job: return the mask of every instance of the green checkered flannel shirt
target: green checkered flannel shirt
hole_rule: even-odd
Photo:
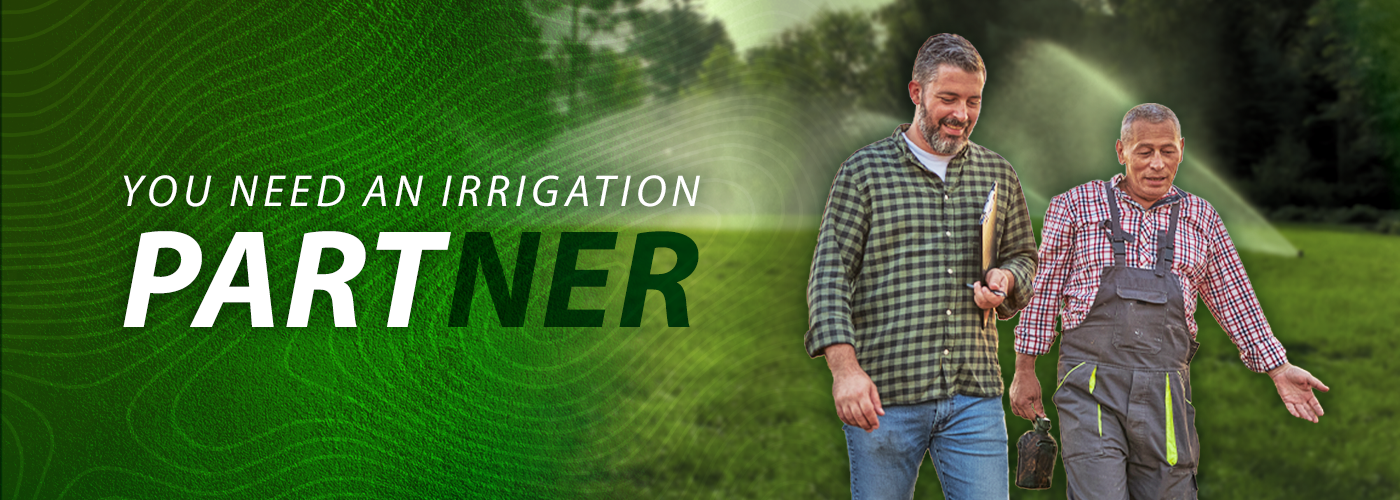
[[[1001,396],[1004,387],[997,358],[998,336],[995,327],[982,329],[982,315],[967,284],[981,280],[981,217],[990,188],[996,183],[999,239],[996,265],[1015,275],[1015,286],[996,313],[1007,320],[1030,301],[1037,260],[1037,249],[1025,199],[1015,171],[1002,156],[971,142],[948,165],[945,182],[919,164],[901,134],[910,126],[905,123],[890,136],[857,151],[839,168],[821,222],[808,288],[809,326],[804,343],[810,356],[820,356],[829,345],[844,343],[853,344],[861,368],[872,378],[885,405],[914,404],[961,394],[982,397]]]

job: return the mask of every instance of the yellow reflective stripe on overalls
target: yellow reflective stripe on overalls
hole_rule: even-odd
[[[1102,429],[1102,413],[1100,404],[1096,404],[1097,419],[1098,431],[1101,438],[1103,434]],[[1097,366],[1095,366],[1091,372],[1091,376],[1089,382],[1089,393],[1092,394],[1096,386],[1096,378]]]
[[[1167,461],[1169,465],[1175,465],[1178,457],[1174,429],[1170,383],[1170,373],[1166,374],[1166,397],[1165,395],[1166,410],[1165,414],[1166,418],[1165,426],[1166,442],[1166,449]]]
[[[1058,384],[1055,392],[1057,392],[1064,384],[1072,373],[1087,362],[1081,362],[1073,368],[1067,372],[1065,377]]]

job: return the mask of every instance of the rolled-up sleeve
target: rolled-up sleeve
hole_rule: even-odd
[[[1013,176],[1014,181],[1007,184],[1008,201],[1006,215],[1001,221],[1000,236],[997,260],[999,267],[1012,273],[1016,281],[1011,292],[1003,303],[996,308],[999,319],[1009,319],[1028,304],[1034,295],[1034,282],[1037,265],[1037,251],[1033,227],[1031,222],[1025,197],[1018,179]]]
[[[838,172],[833,184],[820,225],[807,292],[809,315],[809,328],[805,336],[805,346],[809,355],[813,357],[822,356],[826,347],[842,343],[855,344],[854,327],[851,309],[851,297],[862,265],[865,242],[870,228],[870,207],[869,198],[849,164],[844,164]]]
[[[1039,250],[1039,269],[1035,280],[1036,292],[1023,312],[1015,331],[1014,350],[1019,353],[1038,356],[1048,353],[1055,339],[1054,320],[1063,310],[1063,292],[1070,274],[1073,253],[1074,235],[1072,231],[1074,216],[1064,195],[1051,199],[1042,228]]]
[[[1214,317],[1240,351],[1240,358],[1250,370],[1263,373],[1287,362],[1285,349],[1274,335],[1260,305],[1235,247],[1218,215],[1212,208],[1209,237],[1211,250],[1210,267],[1202,274],[1203,278],[1197,286],[1202,298]]]

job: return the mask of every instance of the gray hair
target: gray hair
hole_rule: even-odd
[[[977,72],[985,79],[986,73],[984,62],[977,50],[968,40],[956,34],[944,33],[930,37],[921,47],[916,58],[912,74],[913,80],[921,85],[926,85],[937,78],[939,65],[947,64],[959,68],[970,73]]]
[[[1132,142],[1132,124],[1139,120],[1144,120],[1148,123],[1155,124],[1170,120],[1176,133],[1177,138],[1181,138],[1181,125],[1175,113],[1164,105],[1153,103],[1144,103],[1134,107],[1125,114],[1120,131],[1120,140],[1126,146]]]

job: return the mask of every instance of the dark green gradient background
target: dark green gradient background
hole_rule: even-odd
[[[569,174],[524,158],[554,131],[545,95],[554,75],[541,59],[536,22],[514,2],[430,5],[389,2],[91,2],[6,2],[4,26],[4,489],[7,498],[342,497],[552,496],[589,471],[580,443],[607,400],[591,396],[608,386],[608,329],[539,329],[559,229],[589,229],[569,221],[569,210],[437,207],[445,176]],[[546,230],[529,328],[500,329],[488,300],[478,300],[471,328],[445,328],[463,231],[492,231],[511,266],[520,230]],[[369,256],[363,272],[353,281],[359,328],[332,328],[328,296],[317,294],[309,329],[284,328],[303,233],[340,230],[360,236]],[[187,328],[230,239],[236,231],[264,232],[277,328],[250,329],[248,306],[229,305],[210,329]],[[146,328],[121,328],[140,233],[148,231],[179,231],[194,236],[204,249],[201,277],[183,293],[153,296]],[[348,182],[346,198],[336,207],[228,207],[233,175],[320,175],[337,174]],[[379,231],[453,231],[452,251],[425,253],[411,328],[384,328],[399,252],[375,252]],[[173,174],[181,183],[180,198],[167,208],[152,207],[142,188],[128,208],[122,176]],[[421,207],[392,207],[398,175],[425,176]],[[189,175],[215,177],[206,205],[185,207],[183,188]],[[390,208],[359,206],[375,175],[388,181]],[[573,307],[620,304],[620,299],[578,292]],[[162,254],[161,274],[173,271],[174,252]],[[339,256],[332,250],[321,271],[338,268]],[[634,231],[618,247],[630,251]],[[617,283],[625,266],[609,275]]]
[[[816,221],[840,157],[890,132],[899,119],[865,112],[829,117],[818,106],[762,94],[687,95],[628,108],[574,110],[561,119],[558,71],[542,38],[559,29],[516,2],[198,2],[24,0],[3,4],[3,265],[3,341],[0,498],[841,498],[848,493],[846,454],[824,363],[803,354],[804,295]],[[1243,369],[1225,335],[1202,313],[1203,349],[1196,374],[1205,455],[1201,490],[1218,497],[1271,498],[1326,495],[1393,498],[1399,474],[1384,454],[1396,439],[1400,402],[1388,389],[1397,337],[1392,313],[1397,291],[1380,287],[1367,302],[1354,299],[1354,283],[1395,281],[1395,238],[1292,227],[1284,232],[1309,258],[1245,255],[1262,300],[1292,358],[1332,385],[1323,426],[1288,418],[1267,379]],[[520,176],[559,175],[560,205],[577,175],[651,176],[704,175],[697,207],[617,207],[617,180],[603,208],[590,184],[590,206],[521,207],[441,207],[445,177],[509,175],[512,206]],[[521,231],[543,232],[525,328],[500,328],[483,280],[478,280],[470,328],[446,328],[464,232],[491,231],[511,276]],[[680,231],[698,243],[701,263],[685,284],[691,328],[667,328],[660,293],[650,293],[641,328],[617,328],[636,234],[650,230]],[[333,328],[329,296],[316,294],[308,328],[284,328],[303,234],[338,230],[359,236],[368,254],[364,270],[352,280],[358,328]],[[264,233],[276,328],[251,329],[248,305],[226,305],[212,328],[188,327],[234,233]],[[182,231],[202,244],[202,273],[182,292],[152,296],[145,329],[122,327],[141,232]],[[572,309],[605,309],[604,328],[541,327],[561,231],[619,231],[616,251],[583,251],[578,268],[608,270],[608,286],[573,291]],[[228,206],[234,176],[279,175],[341,176],[348,188],[336,207],[277,207]],[[450,231],[450,250],[424,252],[410,328],[385,328],[400,252],[374,250],[385,231]],[[175,175],[181,189],[170,207],[152,207],[145,187],[162,174]],[[424,178],[420,206],[393,206],[399,175]],[[205,205],[184,205],[187,177],[214,177]],[[360,206],[375,176],[384,176],[390,207]],[[988,119],[978,140],[1003,153],[1011,143]],[[1011,325],[1000,325],[1003,370],[1011,369]],[[129,208],[122,176],[148,176]],[[925,466],[918,495],[936,497],[936,476]],[[1053,386],[1054,362],[1040,361],[1042,386]],[[662,250],[652,272],[670,270],[676,256]],[[173,272],[175,252],[162,252],[158,274]],[[1054,498],[1064,493],[1012,491],[1017,498]],[[340,266],[339,253],[328,251],[321,272]],[[1012,439],[1030,424],[1009,416]],[[1112,117],[1089,127],[1114,132]]]
[[[805,276],[786,269],[780,285],[758,254],[810,259],[812,235],[749,231],[757,225],[811,228],[811,218],[749,216],[759,206],[815,215],[836,164],[823,165],[818,175],[756,168],[752,161],[789,165],[801,154],[778,143],[848,152],[862,145],[795,134],[789,104],[749,96],[664,104],[610,116],[598,111],[586,127],[563,127],[540,21],[518,3],[185,2],[6,2],[4,14],[3,327],[4,498],[500,498],[609,497],[621,488],[651,488],[649,466],[679,467],[681,476],[701,475],[683,452],[705,436],[675,434],[700,411],[686,391],[711,396],[733,388],[706,381],[722,358],[780,351],[799,359]],[[543,231],[525,328],[500,328],[484,280],[478,280],[470,328],[446,328],[464,232],[491,231],[511,277],[521,231]],[[655,229],[681,231],[700,245],[701,266],[685,281],[691,328],[668,328],[660,293],[650,292],[641,328],[617,328],[636,234]],[[284,328],[304,233],[339,230],[359,237],[368,255],[363,271],[352,281],[358,328],[334,328],[328,294],[315,294],[309,328]],[[211,329],[188,328],[231,238],[240,230],[264,233],[276,328],[251,329],[248,305],[226,305]],[[202,246],[202,270],[194,283],[178,293],[152,296],[145,328],[122,328],[140,233],[179,230]],[[618,231],[616,251],[583,251],[578,268],[608,270],[607,287],[574,289],[571,308],[606,310],[604,328],[542,328],[560,231]],[[385,328],[400,252],[374,250],[384,231],[451,231],[450,250],[424,252],[410,328]],[[511,177],[507,200],[514,205],[519,176],[558,175],[559,206],[505,206],[455,207],[463,175]],[[641,207],[635,201],[637,183],[649,175],[703,177],[700,204],[693,208],[669,206]],[[345,198],[335,207],[288,207],[292,175],[338,175],[348,184]],[[229,206],[233,176],[284,175],[281,207]],[[598,184],[589,185],[590,207],[561,206],[576,175],[632,175],[634,203],[618,208],[622,180],[610,184],[608,207],[597,207]],[[146,198],[150,182],[165,173],[180,181],[176,202],[159,209]],[[763,345],[712,339],[704,334],[773,324]],[[419,206],[393,206],[399,176],[424,176]],[[189,176],[214,179],[206,203],[194,209],[184,202]],[[389,207],[360,206],[375,176],[385,177]],[[833,413],[799,411],[839,437]],[[129,208],[123,176],[148,176]],[[176,253],[162,251],[156,274],[174,272]],[[659,250],[652,273],[671,269],[676,255]],[[754,303],[747,294],[771,285],[784,291]],[[343,257],[328,250],[320,272],[338,269]],[[450,207],[441,207],[443,182],[455,175]],[[246,285],[246,266],[233,283]],[[814,371],[813,388],[827,384]]]

